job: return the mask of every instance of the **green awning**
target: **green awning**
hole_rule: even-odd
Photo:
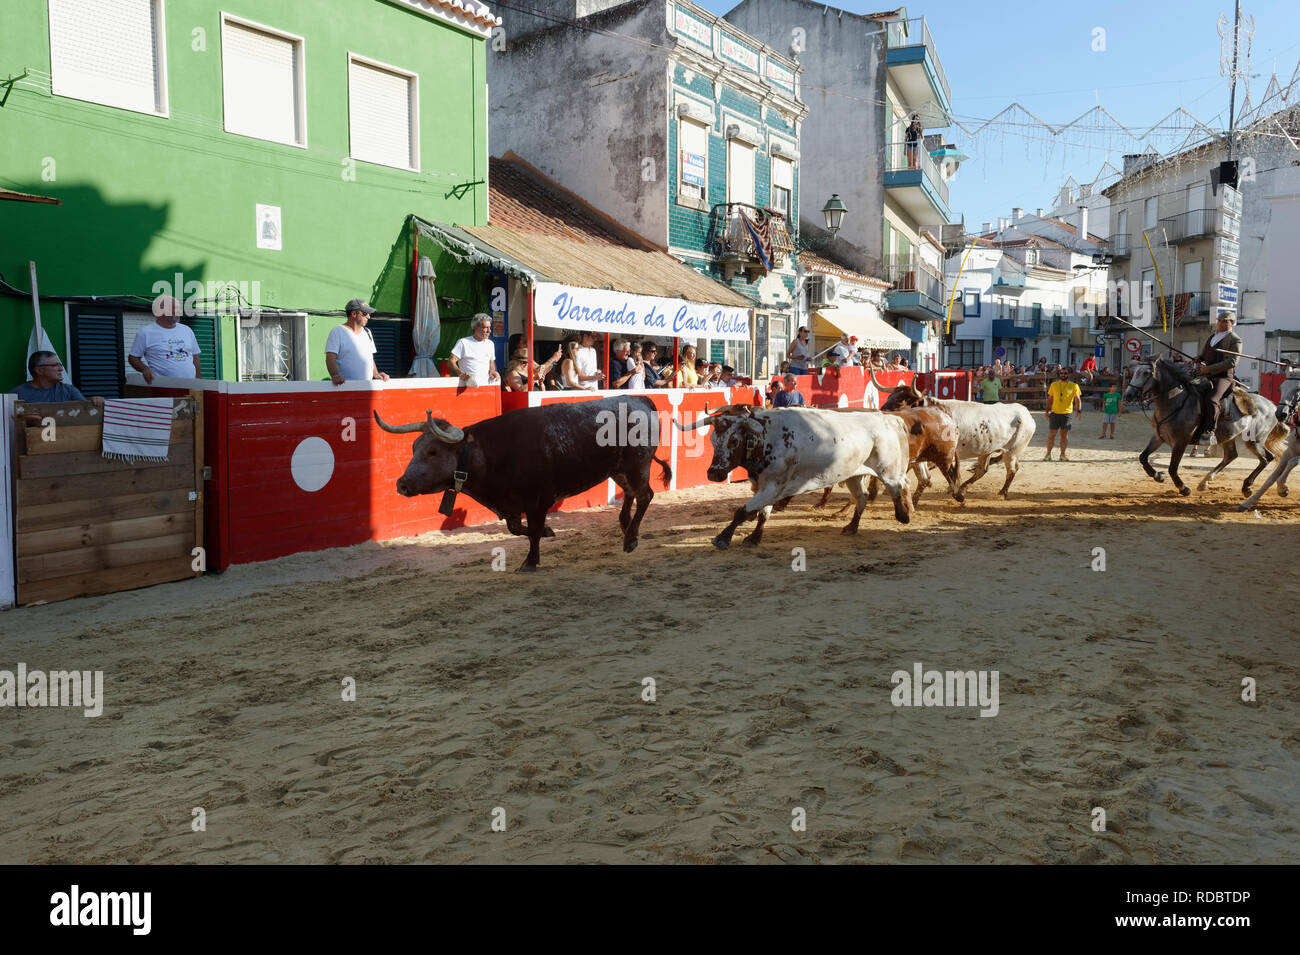
[[[455,226],[436,222],[430,222],[412,214],[411,218],[420,235],[437,243],[459,261],[499,270],[528,284],[555,281],[555,279],[536,271],[515,258],[489,245],[480,239]]]

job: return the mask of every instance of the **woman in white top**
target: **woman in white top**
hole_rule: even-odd
[[[812,360],[813,348],[809,329],[801,326],[797,331],[795,340],[791,344],[787,352],[787,359],[789,359],[791,373],[798,375],[807,374],[807,365]]]
[[[575,340],[570,340],[564,344],[565,356],[561,364],[560,374],[565,389],[578,390],[596,390],[597,382],[584,382],[580,380],[578,361],[579,343]]]

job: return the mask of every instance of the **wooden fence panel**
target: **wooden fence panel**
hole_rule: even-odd
[[[201,402],[197,396],[174,397],[168,460],[126,462],[102,457],[102,417],[91,403],[37,404],[18,401],[15,406],[14,477],[17,604],[24,605],[124,590],[195,576],[193,550],[202,544],[202,503],[203,435]]]

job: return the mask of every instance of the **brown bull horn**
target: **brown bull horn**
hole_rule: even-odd
[[[874,368],[869,368],[869,376],[872,383],[879,391],[886,393],[892,392],[896,388],[885,386],[878,382],[874,374]]]
[[[394,426],[390,425],[383,421],[376,409],[373,413],[375,419],[381,429],[389,433],[410,433],[425,430],[427,426],[427,421],[422,421]],[[430,416],[432,412],[427,412]]]
[[[452,444],[458,443],[464,439],[465,435],[463,430],[457,427],[449,425],[444,429],[436,423],[429,411],[429,416],[427,424],[429,431],[437,438],[445,443]]]

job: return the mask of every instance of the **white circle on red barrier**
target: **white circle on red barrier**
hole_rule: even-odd
[[[294,450],[291,461],[291,474],[298,487],[307,492],[315,492],[326,486],[332,477],[335,461],[334,453],[328,442],[319,437],[309,437],[302,440]]]
[[[937,382],[938,388],[937,388],[939,397],[944,398],[951,398],[953,392],[954,380],[950,378],[942,378]]]

